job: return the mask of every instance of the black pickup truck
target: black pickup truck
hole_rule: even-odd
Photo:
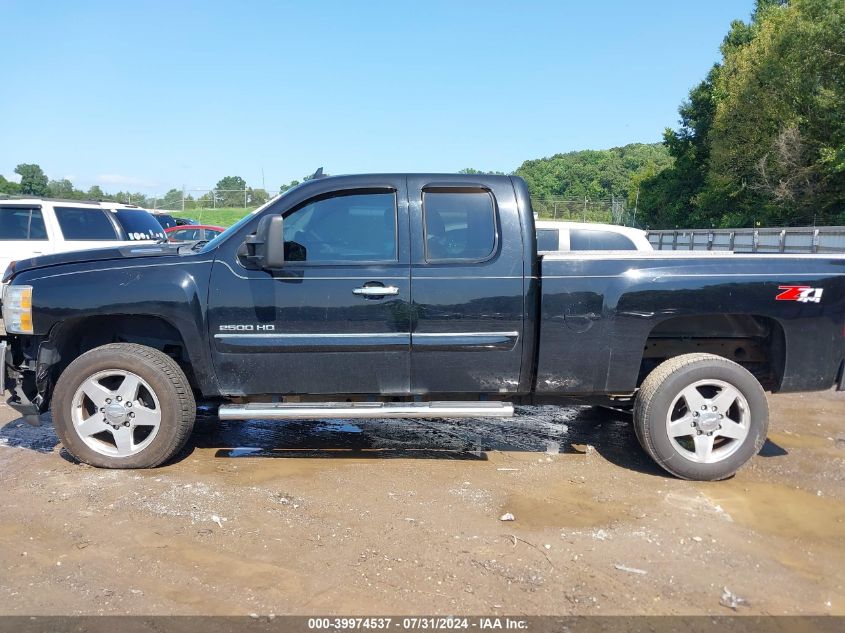
[[[12,394],[8,402],[31,421],[51,405],[54,425],[67,451],[86,463],[109,468],[155,467],[173,457],[185,443],[194,424],[196,398],[218,400],[220,419],[425,418],[512,416],[514,404],[582,401],[633,407],[633,422],[642,447],[664,468],[679,477],[712,480],[729,476],[759,451],[768,430],[766,391],[806,391],[845,387],[845,259],[815,255],[777,256],[698,253],[606,252],[538,255],[531,204],[525,183],[517,177],[426,174],[386,174],[314,178],[286,192],[208,243],[139,246],[52,255],[13,263],[5,273],[2,386]]]

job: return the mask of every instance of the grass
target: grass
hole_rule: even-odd
[[[186,208],[183,215],[181,211],[174,211],[173,214],[190,218],[197,220],[200,224],[226,227],[230,226],[255,209],[243,208],[190,209]]]

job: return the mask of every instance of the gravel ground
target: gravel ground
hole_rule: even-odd
[[[679,481],[658,470],[641,452],[625,414],[587,407],[520,409],[516,420],[446,422],[434,420],[222,423],[202,414],[188,448],[173,464],[151,471],[104,471],[77,464],[61,449],[47,415],[39,428],[28,427],[7,405],[0,406],[0,614],[518,614],[791,614],[845,614],[845,394],[828,393],[772,396],[771,437],[755,460],[730,481],[709,484]]]

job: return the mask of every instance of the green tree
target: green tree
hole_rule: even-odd
[[[259,188],[256,189],[248,188],[248,205],[252,207],[257,207],[266,203],[271,198],[266,190]]]
[[[13,181],[10,181],[1,175],[0,176],[0,194],[4,194],[13,195],[20,193],[20,188],[19,184]]]
[[[292,180],[289,184],[285,185],[281,185],[279,189],[279,193],[283,193],[288,190],[300,184],[300,180]]]
[[[72,199],[75,197],[75,191],[72,182],[67,178],[59,180],[50,180],[48,183],[48,195],[55,198]]]
[[[244,192],[247,188],[247,184],[245,180],[238,176],[228,176],[221,179],[217,184],[215,188],[215,196],[218,206],[229,207],[243,207],[245,200]]]
[[[681,128],[665,134],[665,143],[675,160],[675,167],[643,181],[640,207],[653,226],[749,226],[758,223],[773,226],[816,223],[837,223],[845,219],[845,119],[842,115],[842,104],[845,100],[845,0],[758,0],[750,22],[733,22],[721,46],[722,61],[713,68],[704,82],[692,90],[689,100],[681,106]]]
[[[507,175],[503,172],[499,171],[495,171],[479,170],[472,168],[465,168],[458,171],[457,174],[480,175]]]
[[[87,199],[95,201],[100,201],[105,199],[105,194],[98,185],[92,185],[88,190],[85,195]]]
[[[525,161],[514,173],[525,179],[533,198],[561,198],[570,200],[597,199],[609,199],[613,196],[626,197],[631,193],[634,176],[644,171],[657,173],[668,167],[672,162],[667,148],[659,144],[630,144],[623,147],[601,150],[588,150],[557,154],[551,157]]]
[[[48,195],[48,178],[39,165],[35,164],[19,164],[15,169],[15,173],[21,176],[19,188],[21,194],[25,195],[44,196]]]
[[[158,204],[160,208],[168,209],[172,210],[181,209],[182,205],[182,191],[174,188],[167,192]]]

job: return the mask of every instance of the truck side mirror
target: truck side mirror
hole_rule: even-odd
[[[261,218],[255,233],[247,237],[237,253],[241,258],[259,268],[266,270],[276,270],[283,267],[285,259],[283,220],[282,215],[271,215]]]

